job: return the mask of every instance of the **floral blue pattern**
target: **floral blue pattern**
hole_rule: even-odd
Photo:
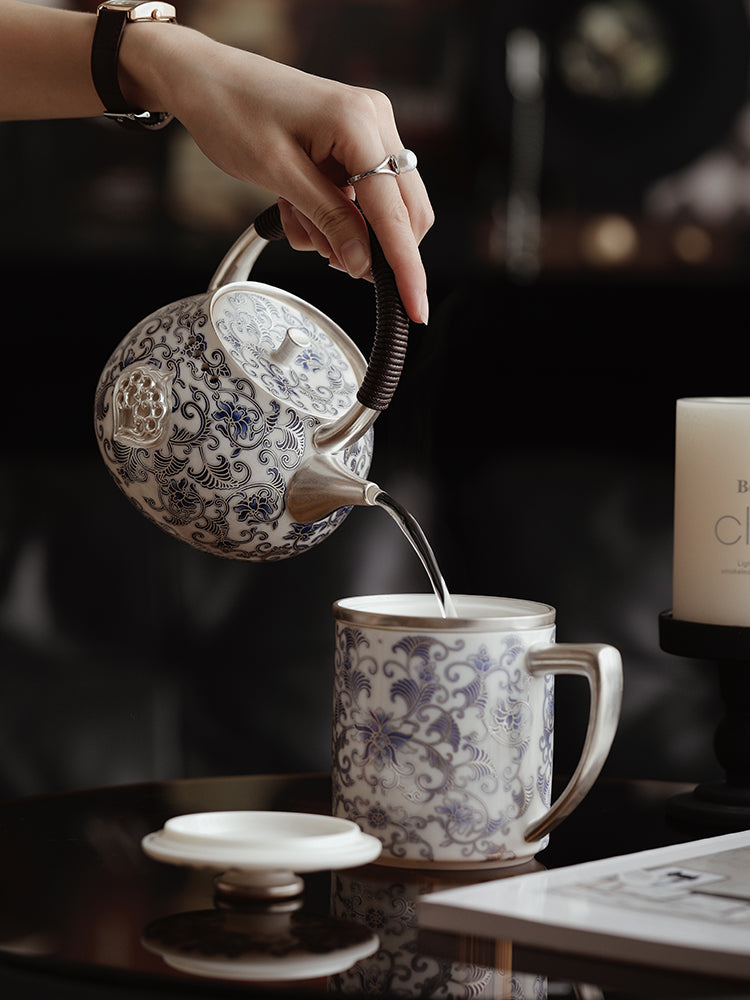
[[[492,949],[466,947],[459,956],[424,945],[417,914],[419,896],[435,889],[434,881],[429,878],[387,881],[382,875],[363,871],[355,875],[341,871],[332,875],[332,912],[336,917],[363,925],[378,935],[380,947],[376,953],[359,961],[349,969],[333,976],[332,985],[336,991],[352,996],[439,997],[449,1000],[478,1000],[482,998],[508,997],[512,1000],[547,1000],[548,984],[545,976],[517,972],[497,963]]]
[[[270,292],[235,298],[221,315],[222,334],[217,335],[208,314],[211,297],[208,293],[171,304],[139,323],[112,354],[98,384],[95,406],[95,429],[101,453],[115,481],[138,509],[168,533],[200,549],[222,556],[259,561],[281,559],[305,551],[325,538],[347,517],[347,507],[309,525],[293,521],[286,508],[286,481],[304,460],[311,434],[322,419],[338,416],[354,403],[357,387],[352,369],[338,346],[304,313],[285,301],[275,302]],[[311,344],[282,368],[264,356],[282,341],[288,326],[303,329]],[[371,430],[341,455],[343,467],[365,478],[373,455]],[[161,409],[152,399],[159,389],[165,400],[163,426],[155,427],[155,417],[149,412],[147,421],[137,421],[143,405],[134,391],[144,385],[150,388],[149,404],[158,417]],[[126,377],[128,411],[118,410],[117,385]],[[115,434],[115,424],[123,425],[123,433]]]
[[[237,368],[279,401],[287,402],[299,411],[318,416],[335,416],[349,408],[357,388],[342,352],[308,315],[294,307],[294,296],[288,296],[289,301],[279,301],[275,296],[262,293],[263,286],[257,286],[258,290],[250,300],[243,289],[235,291],[228,287],[214,313],[217,334],[222,346]],[[290,367],[282,367],[273,361],[275,352],[290,327],[301,332],[309,338],[311,345],[300,350]]]
[[[337,622],[333,725],[333,811],[380,839],[386,854],[395,859],[416,858],[433,861],[436,846],[452,849],[458,861],[511,861],[516,855],[509,836],[512,824],[537,804],[539,813],[549,808],[551,787],[554,703],[554,678],[532,679],[522,665],[529,639],[519,634],[500,633],[491,648],[485,636],[473,646],[471,633],[445,641],[434,635],[399,635],[375,646],[371,631]],[[535,717],[543,727],[539,747],[531,743]]]

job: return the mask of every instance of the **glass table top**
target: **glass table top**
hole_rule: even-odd
[[[34,983],[52,998],[76,983],[80,997],[122,995],[131,989],[142,998],[180,993],[214,996],[239,990],[251,995],[336,996],[503,997],[539,1000],[551,997],[750,996],[750,984],[682,975],[649,968],[520,947],[511,942],[432,931],[419,927],[416,900],[424,892],[687,841],[704,834],[670,825],[665,814],[665,801],[687,787],[655,782],[623,782],[600,779],[585,801],[552,835],[549,847],[524,868],[463,873],[400,869],[374,864],[337,870],[304,872],[301,894],[268,903],[242,899],[221,892],[216,870],[162,864],[145,854],[140,841],[175,816],[199,811],[272,810],[329,814],[330,782],[326,774],[221,777],[103,788],[0,803],[0,847],[5,867],[0,903],[0,991],[3,996],[35,996]]]

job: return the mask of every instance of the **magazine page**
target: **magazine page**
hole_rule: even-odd
[[[427,894],[419,900],[419,920],[423,927],[484,936],[500,937],[522,944],[557,950],[561,949],[595,957],[733,976],[750,976],[750,830],[550,871],[539,872]]]

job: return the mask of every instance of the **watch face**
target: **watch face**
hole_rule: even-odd
[[[106,8],[107,9],[128,11],[137,7],[145,0],[107,0],[107,2],[101,4],[98,9]]]
[[[176,9],[170,4],[148,0],[108,0],[99,6],[98,10],[104,9],[129,13],[139,8],[144,8],[138,13],[145,19],[152,19],[162,20],[176,17]]]

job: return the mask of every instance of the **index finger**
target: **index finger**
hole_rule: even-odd
[[[415,170],[397,177],[386,174],[375,174],[358,181],[356,185],[357,201],[380,244],[387,261],[393,270],[399,292],[407,313],[418,322],[426,323],[428,318],[427,278],[419,249],[419,241],[432,223],[433,215],[424,184]]]

